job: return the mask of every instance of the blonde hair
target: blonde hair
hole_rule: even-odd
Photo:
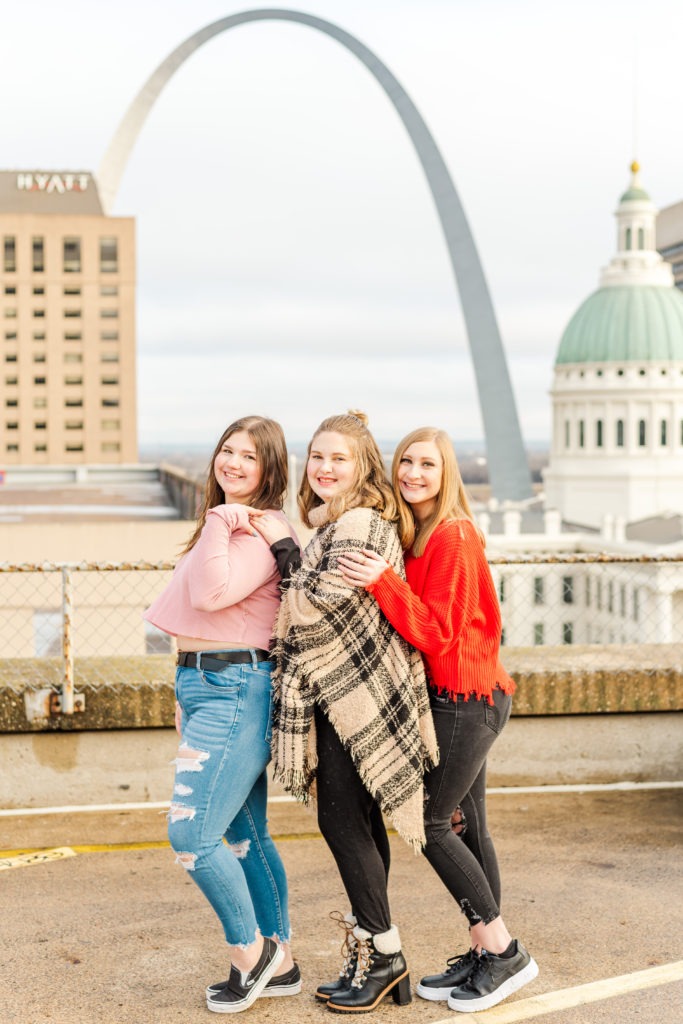
[[[258,459],[260,472],[259,485],[250,500],[250,506],[260,509],[282,509],[288,481],[288,458],[284,434],[279,422],[259,416],[245,416],[230,424],[220,437],[209,462],[203,500],[195,530],[183,550],[182,555],[191,550],[197,542],[205,524],[208,511],[212,508],[225,503],[225,496],[215,477],[214,462],[222,447],[233,434],[244,430],[253,441]]]
[[[308,445],[305,470],[298,494],[298,505],[304,525],[313,526],[308,516],[312,510],[323,503],[321,498],[313,491],[308,480],[307,467],[313,445],[317,437],[324,432],[334,432],[343,435],[348,441],[355,463],[355,474],[353,483],[347,491],[335,497],[328,503],[329,521],[334,521],[350,508],[363,507],[376,509],[386,521],[396,521],[398,517],[397,503],[387,477],[384,461],[376,441],[367,426],[368,419],[365,413],[357,410],[350,410],[346,413],[329,417],[320,424]]]
[[[392,483],[398,506],[399,518],[398,525],[400,540],[405,551],[411,547],[415,556],[421,557],[434,530],[444,520],[468,519],[475,527],[484,546],[485,538],[475,521],[464,486],[452,442],[446,432],[434,427],[421,427],[411,432],[399,442],[394,454],[392,466]],[[433,511],[418,529],[411,505],[402,497],[398,483],[398,471],[405,452],[413,443],[434,442],[442,458],[442,475],[440,488]]]

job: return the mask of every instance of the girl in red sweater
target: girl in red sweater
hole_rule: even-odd
[[[509,719],[514,683],[499,661],[501,621],[496,592],[484,551],[484,539],[474,521],[448,434],[435,428],[421,428],[410,433],[397,447],[391,474],[401,513],[400,532],[405,553],[406,583],[377,553],[367,550],[338,559],[346,580],[371,592],[394,628],[423,653],[441,761],[426,777],[425,855],[469,921],[471,950],[448,960],[445,972],[423,978],[417,988],[418,995],[430,1000],[447,1000],[450,1009],[469,1013],[492,1007],[537,976],[538,966],[519,941],[511,937],[500,915],[500,880],[495,850],[486,825],[486,762],[489,749]],[[457,835],[451,827],[451,814],[459,806],[466,827]]]

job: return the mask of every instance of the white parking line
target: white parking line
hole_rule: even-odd
[[[683,979],[683,961],[679,961],[632,973],[524,999],[514,1003],[499,1006],[476,1014],[476,1024],[516,1024],[546,1014],[654,987]],[[448,1017],[432,1024],[454,1024],[454,1016],[452,1012]]]
[[[517,787],[494,787],[487,790],[487,795],[516,795],[558,793],[625,792],[642,790],[673,789],[683,788],[683,781],[669,781],[635,782],[621,782],[598,784],[571,784]],[[114,812],[138,810],[166,810],[170,804],[167,800],[162,802],[140,802],[80,805],[69,805],[52,807],[0,809],[0,817],[38,816],[56,814]],[[274,804],[297,802],[295,798],[287,795],[270,796],[267,803]]]

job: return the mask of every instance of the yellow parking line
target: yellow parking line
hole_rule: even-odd
[[[683,979],[683,960],[672,963],[570,988],[555,991],[476,1013],[476,1024],[516,1024],[546,1014],[638,991]],[[453,1024],[453,1013],[449,1016],[432,1024]]]
[[[0,851],[0,870],[40,863],[80,854],[104,852],[120,852],[153,849],[162,849],[171,846],[167,840],[141,842],[77,845],[69,847],[53,848],[23,848]],[[284,834],[271,836],[276,842],[283,842],[323,838],[319,832]]]

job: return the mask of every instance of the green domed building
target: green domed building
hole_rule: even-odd
[[[683,294],[675,288],[671,266],[662,260],[655,246],[656,208],[639,182],[637,163],[632,164],[632,184],[621,197],[616,213],[618,229],[617,253],[601,274],[600,286],[577,310],[562,336],[554,367],[552,448],[549,466],[545,473],[546,505],[560,510],[565,521],[602,528],[607,516],[627,522],[674,511],[683,513]]]

